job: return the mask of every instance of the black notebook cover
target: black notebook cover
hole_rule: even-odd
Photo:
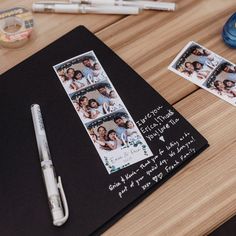
[[[150,86],[110,49],[84,27],[80,26],[21,63],[0,76],[0,102],[1,112],[0,121],[1,139],[0,148],[1,152],[0,165],[0,234],[8,236],[26,236],[30,235],[39,236],[66,236],[99,234],[116,221],[207,147],[209,143],[193,127]],[[106,167],[89,134],[91,126],[96,131],[102,121],[98,124],[90,122],[84,125],[70,100],[76,93],[69,96],[64,89],[53,67],[69,59],[88,52],[94,53],[111,83],[109,90],[115,89],[123,103],[121,110],[116,110],[117,115],[126,115],[126,122],[130,117],[134,121],[142,144],[127,144],[127,149],[131,153],[138,152],[136,147],[144,148],[143,159],[138,161],[134,157],[131,164],[124,160],[125,165],[115,169]],[[61,227],[53,226],[42,176],[30,108],[33,103],[40,104],[52,158],[57,174],[61,176],[69,207],[70,216],[67,222]],[[114,116],[111,110],[105,117],[110,116],[109,121],[111,126]],[[118,128],[114,122],[112,129]],[[109,150],[109,155],[116,152]],[[122,143],[122,151],[126,146]]]

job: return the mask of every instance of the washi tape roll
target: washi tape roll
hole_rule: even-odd
[[[24,8],[20,7],[14,7],[16,8],[7,9],[9,10],[0,11],[0,44],[4,47],[12,48],[16,48],[21,46],[25,44],[29,40],[33,30],[34,22],[32,14],[30,11]]]

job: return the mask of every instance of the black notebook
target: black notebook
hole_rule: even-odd
[[[0,229],[1,235],[14,236],[24,236],[29,235],[40,236],[67,235],[65,236],[100,234],[141,201],[208,146],[207,140],[133,70],[110,49],[84,27],[80,26],[0,76],[0,105],[1,109],[0,124],[1,135],[0,182]],[[42,112],[49,145],[56,173],[61,176],[69,208],[69,219],[62,227],[53,227],[42,175],[30,109],[30,105],[35,103],[39,104]]]

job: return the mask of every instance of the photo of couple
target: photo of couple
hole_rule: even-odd
[[[220,57],[206,49],[192,42],[184,51],[179,58],[175,62],[172,66],[172,68],[182,75],[184,78],[189,79],[194,82],[198,84],[202,84],[208,77],[211,73],[217,66],[220,63],[221,59]]]
[[[95,126],[89,130],[89,132],[94,142],[100,149],[108,151],[114,150],[123,146],[127,146],[131,145],[140,139],[142,137],[138,134],[138,130],[133,121],[127,118],[119,116],[115,116],[113,120],[113,124],[112,122],[107,122],[103,125],[99,125],[95,130]]]
[[[104,81],[90,86],[86,88],[74,93],[70,95],[73,102],[73,104],[81,119],[84,123],[86,123],[94,119],[96,119],[120,109],[124,107],[121,100],[111,85],[108,81]]]
[[[73,58],[54,66],[55,71],[71,102],[84,126],[106,169],[109,174],[136,163],[153,155],[150,149],[118,94],[93,51],[88,52]]]
[[[106,79],[108,78],[105,72],[99,63],[96,59],[92,54],[93,53],[87,53],[89,54],[83,56],[79,56],[68,61],[56,67],[56,71],[61,81],[63,86],[68,94],[70,94],[81,89],[85,87],[96,83]]]
[[[236,66],[228,62],[224,61],[216,68],[216,69],[212,74],[208,80],[204,85],[208,88],[212,90],[215,94],[219,95],[230,101],[235,103],[236,101]]]
[[[125,109],[123,109],[88,123],[86,125],[87,130],[95,146],[99,153],[101,158],[109,173],[113,172],[142,160],[152,155],[152,153],[141,134],[135,123]]]
[[[194,42],[189,42],[183,49],[176,57],[170,65],[168,69],[199,86],[228,102],[235,106],[236,104],[236,65],[228,61],[216,54],[198,44]]]

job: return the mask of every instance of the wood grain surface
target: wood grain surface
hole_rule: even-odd
[[[145,11],[137,16],[79,15],[34,14],[36,24],[35,34],[30,42],[22,48],[16,49],[0,48],[0,73],[4,72],[77,26],[83,24],[93,32],[131,66],[157,91],[161,94],[192,124],[205,136],[210,143],[210,147],[168,181],[107,231],[103,235],[156,235],[161,236],[206,235],[236,213],[236,108],[232,106],[167,70],[167,67],[179,51],[190,41],[195,41],[233,62],[236,63],[236,51],[225,46],[221,37],[222,28],[225,22],[236,10],[235,0],[178,0],[176,12]],[[0,9],[4,9],[16,6],[31,7],[32,1],[28,0],[13,1],[1,0]]]
[[[43,48],[74,28],[80,25],[84,25],[93,32],[96,32],[113,23],[124,17],[119,15],[92,15],[88,14],[84,15],[70,14],[56,14],[34,13],[33,15],[35,23],[35,29],[31,39],[29,43],[20,48],[16,49],[12,49],[0,48],[0,56],[1,60],[0,67],[0,74],[1,74],[20,62],[34,54],[36,52]],[[37,1],[29,0],[13,0],[9,1],[5,0],[0,0],[0,10],[9,9],[18,6],[24,7],[31,10],[32,3]]]
[[[105,235],[172,235],[176,236],[189,235],[205,235],[211,231],[224,221],[236,213],[236,149],[235,145],[236,141],[236,123],[235,119],[236,115],[236,108],[228,104],[203,90],[201,89],[190,95],[176,104],[175,108],[203,134],[209,141],[210,147],[167,182],[157,190],[104,234]]]

